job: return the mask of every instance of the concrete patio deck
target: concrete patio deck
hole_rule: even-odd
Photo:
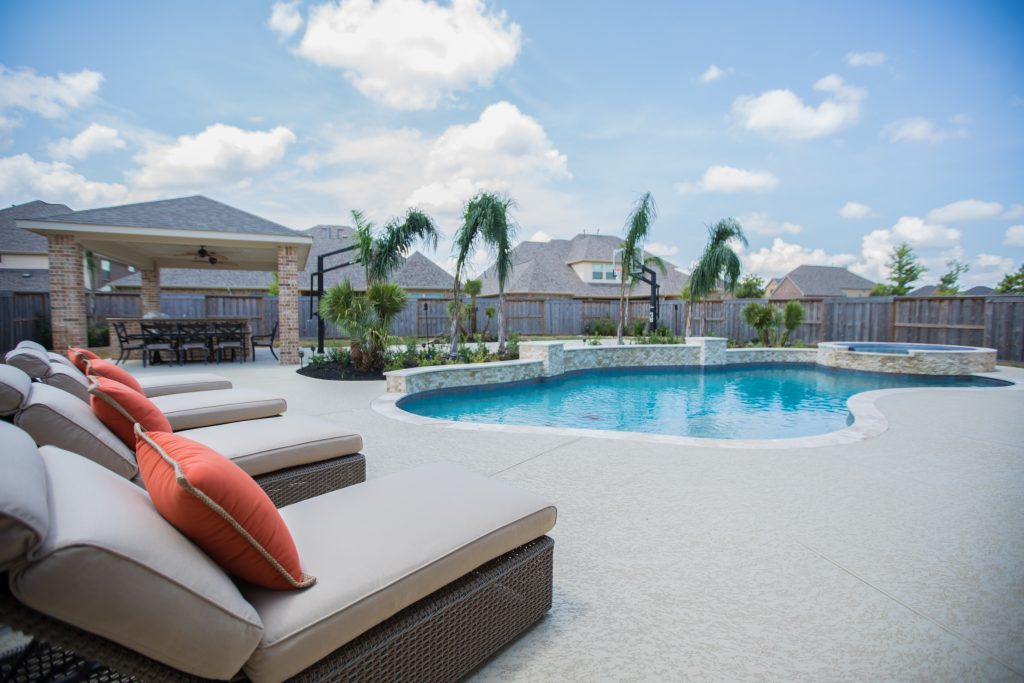
[[[237,384],[283,394],[292,413],[321,415],[362,433],[370,478],[429,462],[446,460],[547,496],[557,504],[554,607],[546,618],[474,675],[475,681],[604,680],[796,681],[1024,681],[1024,390],[915,390],[882,398],[878,405],[890,423],[884,434],[853,444],[788,450],[729,450],[582,437],[473,431],[395,421],[371,411],[371,402],[384,392],[384,382],[329,382],[306,378],[275,364],[265,350],[266,362],[188,368],[222,373]],[[179,369],[128,363],[134,373],[166,373]],[[1024,382],[1024,370],[1000,367],[1000,373]]]

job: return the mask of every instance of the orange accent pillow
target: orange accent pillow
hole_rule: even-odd
[[[75,347],[69,347],[67,351],[67,356],[76,367],[83,373],[87,373],[87,362],[90,360],[98,360],[99,358],[96,354],[87,349]]]
[[[146,431],[172,431],[170,424],[160,409],[145,396],[129,387],[116,381],[104,377],[92,376],[89,390],[91,407],[95,415],[117,436],[130,448],[134,448],[136,444],[134,425],[138,422]]]
[[[258,586],[284,590],[312,586],[316,579],[303,573],[291,534],[271,500],[255,481],[233,462],[204,445],[172,433],[137,429],[136,455],[145,486],[158,512],[182,533],[199,546],[227,572]]]
[[[138,380],[128,372],[122,368],[108,361],[96,358],[97,359],[90,359],[86,361],[86,375],[104,377],[121,383],[144,395],[144,390]]]

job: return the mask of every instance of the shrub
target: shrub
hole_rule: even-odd
[[[110,345],[109,334],[109,329],[105,323],[98,323],[89,325],[87,332],[88,347],[104,347]]]
[[[616,332],[616,323],[610,318],[590,319],[585,325],[584,330],[585,334],[595,336],[613,336]]]

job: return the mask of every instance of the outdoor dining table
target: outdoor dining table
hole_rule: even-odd
[[[129,337],[136,339],[142,337],[142,325],[165,325],[177,331],[179,325],[191,325],[204,324],[212,328],[219,324],[245,324],[245,329],[242,338],[242,347],[240,354],[243,360],[250,351],[249,342],[251,331],[250,323],[252,318],[241,316],[219,316],[215,317],[162,317],[158,318],[120,317],[107,318],[107,322],[111,347],[111,357],[116,358],[120,353],[120,346],[114,325],[122,322]],[[167,362],[169,359],[161,359],[154,362]],[[176,362],[177,358],[173,358],[169,361]],[[172,332],[169,337],[173,336]]]

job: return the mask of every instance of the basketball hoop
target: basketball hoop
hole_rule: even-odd
[[[612,251],[612,261],[613,269],[617,276],[617,278],[620,282],[623,274],[623,266],[622,259],[624,250],[620,247]],[[642,272],[643,266],[641,261],[634,258],[633,267],[629,275],[635,276]],[[639,253],[644,253],[641,247]]]

